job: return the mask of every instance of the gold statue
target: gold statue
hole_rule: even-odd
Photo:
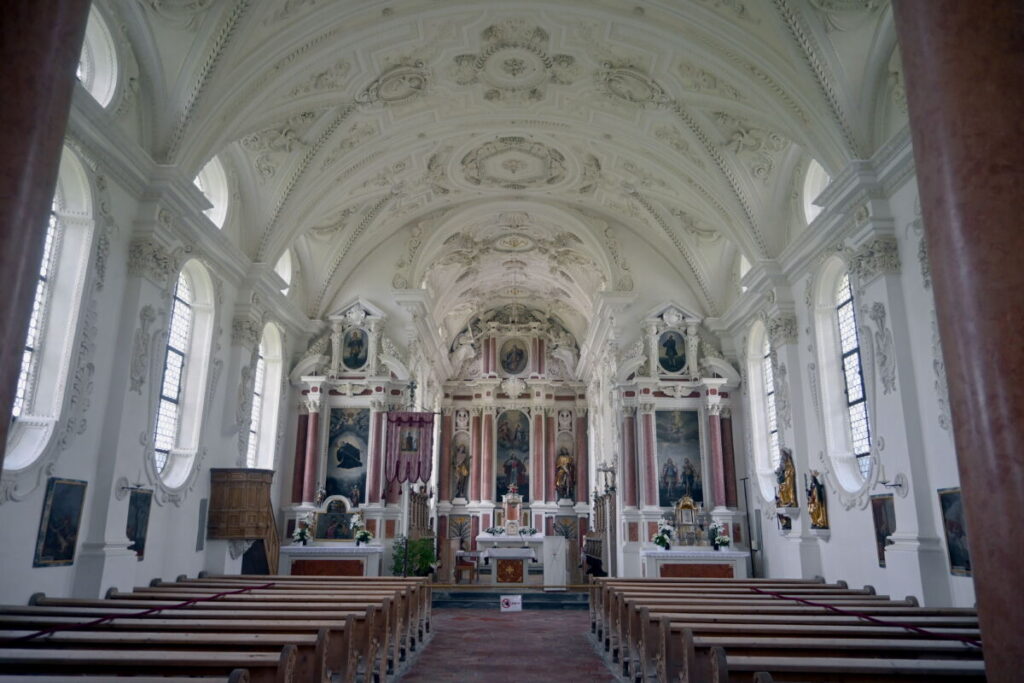
[[[790,449],[782,448],[780,452],[780,462],[775,472],[778,485],[776,496],[776,507],[798,507],[795,482],[797,477]]]
[[[812,471],[806,490],[808,502],[808,513],[810,520],[812,529],[828,529],[829,525],[827,509],[825,502],[825,492],[824,485],[820,473],[816,471]]]

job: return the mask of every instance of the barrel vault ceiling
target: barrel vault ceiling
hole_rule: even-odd
[[[678,301],[698,315],[721,316],[737,295],[740,258],[749,263],[778,256],[804,227],[800,189],[811,158],[834,175],[852,159],[865,158],[902,125],[902,87],[889,8],[882,0],[615,0],[473,2],[462,0],[140,0],[99,5],[130,47],[138,70],[138,140],[159,163],[178,166],[192,177],[216,154],[229,176],[232,206],[226,231],[253,261],[272,264],[289,251],[297,273],[290,296],[311,318],[327,315],[352,296],[356,281],[394,289],[426,289],[437,325],[449,342],[473,312],[509,301],[528,300],[556,312],[578,336],[587,329],[601,293],[632,293],[669,285]]]

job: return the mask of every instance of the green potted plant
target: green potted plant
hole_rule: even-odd
[[[393,553],[392,574],[396,576],[429,576],[438,565],[435,552],[433,538],[423,538],[409,541],[406,536],[398,536],[393,546]]]

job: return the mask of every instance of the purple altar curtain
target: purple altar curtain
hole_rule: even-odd
[[[434,413],[404,412],[388,412],[387,443],[385,461],[385,478],[387,482],[420,481],[426,482],[430,480],[432,464],[432,444],[434,420]]]

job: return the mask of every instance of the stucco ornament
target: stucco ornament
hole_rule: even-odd
[[[148,372],[150,344],[152,335],[150,328],[156,317],[155,309],[151,305],[146,305],[140,310],[139,315],[140,324],[134,335],[130,368],[130,391],[141,394],[141,390]]]
[[[373,104],[378,103],[388,105],[401,104],[424,94],[427,88],[429,79],[427,71],[423,62],[419,60],[408,60],[395,65],[386,70],[357,96],[356,101],[360,104]]]
[[[869,312],[869,316],[878,328],[874,334],[875,348],[875,355],[879,371],[879,375],[883,384],[883,394],[888,394],[896,390],[896,375],[894,341],[891,329],[886,327],[886,312],[884,304],[875,301]]]
[[[515,190],[556,186],[565,180],[568,172],[566,158],[560,151],[540,142],[517,136],[504,136],[480,145],[464,155],[460,162],[461,172],[465,180],[472,185]]]
[[[668,104],[671,99],[660,85],[637,68],[631,65],[617,65],[606,61],[601,70],[597,72],[595,76],[598,87],[609,96],[616,100],[641,107],[654,107]]]
[[[537,102],[544,99],[548,84],[568,85],[580,74],[574,57],[566,54],[549,55],[550,35],[542,28],[528,23],[522,19],[511,18],[488,27],[481,34],[481,46],[479,54],[462,54],[454,58],[453,77],[459,85],[483,84],[485,100],[506,104]]]

